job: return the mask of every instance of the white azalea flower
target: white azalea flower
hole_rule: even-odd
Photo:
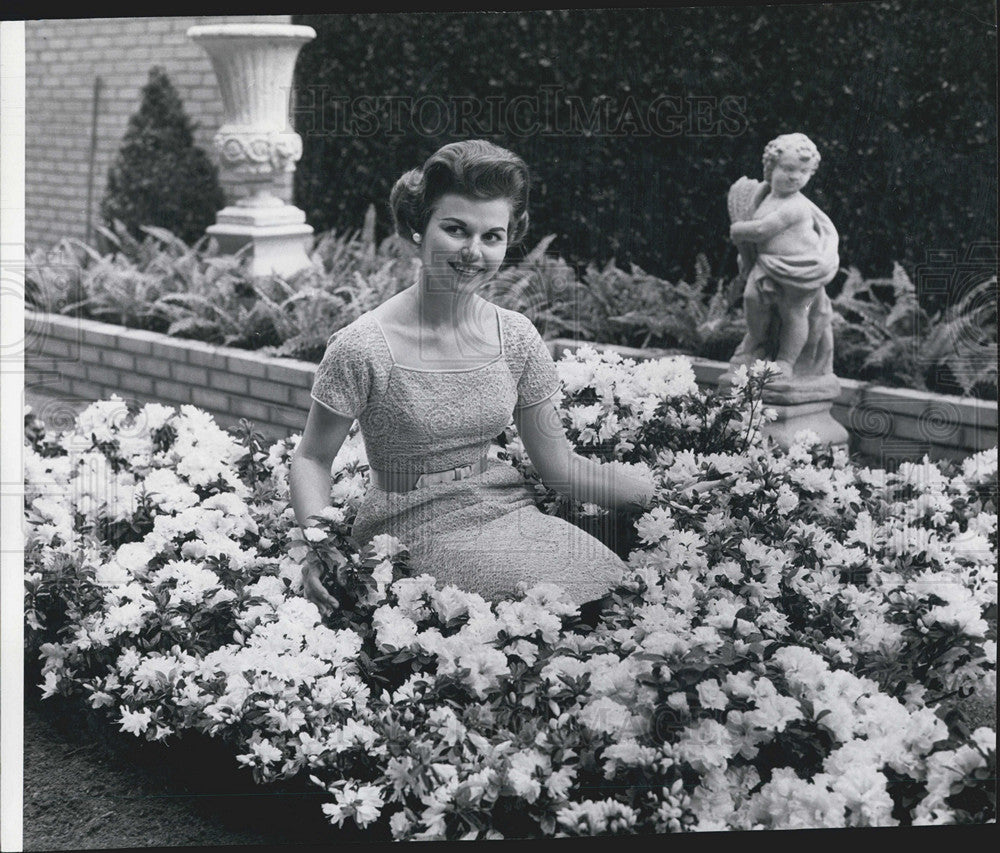
[[[147,708],[137,711],[132,711],[122,705],[120,708],[121,717],[120,724],[120,730],[137,736],[144,733],[148,728],[152,719],[152,711]]]
[[[397,651],[408,648],[417,635],[417,627],[415,622],[403,613],[402,609],[388,605],[383,605],[374,612],[372,620],[376,635],[376,642],[383,651]]]
[[[397,538],[388,534],[379,534],[372,538],[372,545],[378,558],[383,559],[392,559],[399,555],[405,549],[405,545]]]

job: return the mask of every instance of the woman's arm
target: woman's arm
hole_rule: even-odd
[[[631,476],[617,467],[579,456],[566,437],[558,411],[552,399],[548,398],[536,404],[515,409],[514,418],[519,435],[530,458],[545,485],[572,499],[600,505],[613,510],[642,510],[650,505],[653,495],[652,486],[640,477]]]
[[[317,514],[328,506],[331,486],[331,466],[350,430],[353,420],[335,413],[314,401],[310,409],[302,436],[291,461],[289,479],[291,503],[300,527],[309,526],[308,516]]]
[[[310,525],[309,517],[320,513],[329,503],[331,484],[331,466],[350,430],[353,419],[335,413],[314,401],[310,409],[302,436],[291,462],[289,474],[289,484],[291,503],[298,523],[302,529]],[[337,602],[324,588],[315,572],[304,569],[302,578],[304,594],[324,612],[337,607]]]

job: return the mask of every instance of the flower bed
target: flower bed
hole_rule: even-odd
[[[333,825],[352,821],[378,837],[409,839],[528,837],[728,829],[986,822],[995,818],[995,719],[968,719],[971,701],[996,695],[996,448],[953,466],[903,463],[895,473],[852,466],[844,454],[810,445],[808,434],[786,454],[761,446],[760,375],[750,377],[734,398],[702,394],[685,358],[636,363],[585,349],[559,360],[564,424],[580,451],[646,471],[657,485],[656,502],[632,530],[630,570],[591,632],[579,623],[560,589],[542,585],[498,605],[407,571],[405,544],[384,535],[357,551],[346,537],[365,486],[366,460],[356,435],[341,450],[322,526],[302,539],[288,505],[287,472],[296,437],[267,446],[250,431],[228,436],[203,411],[150,404],[129,416],[117,400],[92,404],[63,435],[46,435],[29,421],[26,467],[26,608],[30,648],[40,654],[43,692],[77,697],[123,731],[167,743],[187,729],[221,738],[260,782],[305,774],[330,796],[323,809]],[[511,428],[497,448],[535,482],[539,505],[584,524],[601,514],[594,505],[569,505],[539,485]],[[303,560],[320,561],[325,582],[343,606],[326,620],[297,592]],[[703,492],[688,488],[692,481],[724,477],[726,486]]]

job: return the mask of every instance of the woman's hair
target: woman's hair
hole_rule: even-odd
[[[804,161],[810,161],[813,172],[817,169],[821,158],[818,150],[814,143],[804,134],[800,133],[782,134],[767,144],[762,155],[764,181],[770,181],[774,166],[783,153],[787,152],[797,156]]]
[[[409,170],[397,180],[391,192],[389,201],[397,233],[412,243],[414,233],[424,233],[434,205],[443,195],[451,193],[484,200],[505,199],[511,203],[511,216],[508,232],[508,245],[516,245],[525,235],[528,225],[529,170],[524,161],[508,150],[484,140],[466,140],[445,145],[428,158],[421,168]]]

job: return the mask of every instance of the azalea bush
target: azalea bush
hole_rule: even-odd
[[[770,446],[760,430],[771,413],[759,403],[767,365],[741,371],[731,396],[699,392],[685,357],[637,363],[585,348],[559,362],[562,422],[579,450],[651,479],[655,502],[635,521],[626,574],[591,627],[559,587],[541,583],[497,604],[409,570],[405,543],[385,534],[359,546],[347,536],[367,483],[364,444],[352,433],[334,462],[330,506],[303,533],[288,503],[288,467],[298,436],[267,445],[248,423],[231,435],[196,408],[147,405],[132,412],[118,399],[95,402],[64,433],[48,433],[29,417],[26,432],[26,617],[43,695],[73,698],[123,732],[167,744],[191,730],[223,740],[259,783],[305,777],[329,796],[322,809],[333,826],[358,826],[375,839],[479,839],[718,830],[979,823],[995,820],[995,690],[996,644],[996,448],[955,464],[903,463],[896,472],[860,467],[805,432],[787,453]],[[492,450],[534,482],[539,506],[582,523],[602,514],[598,507],[558,501],[538,480],[512,427]],[[339,606],[326,618],[301,593],[300,568],[313,561]]]

